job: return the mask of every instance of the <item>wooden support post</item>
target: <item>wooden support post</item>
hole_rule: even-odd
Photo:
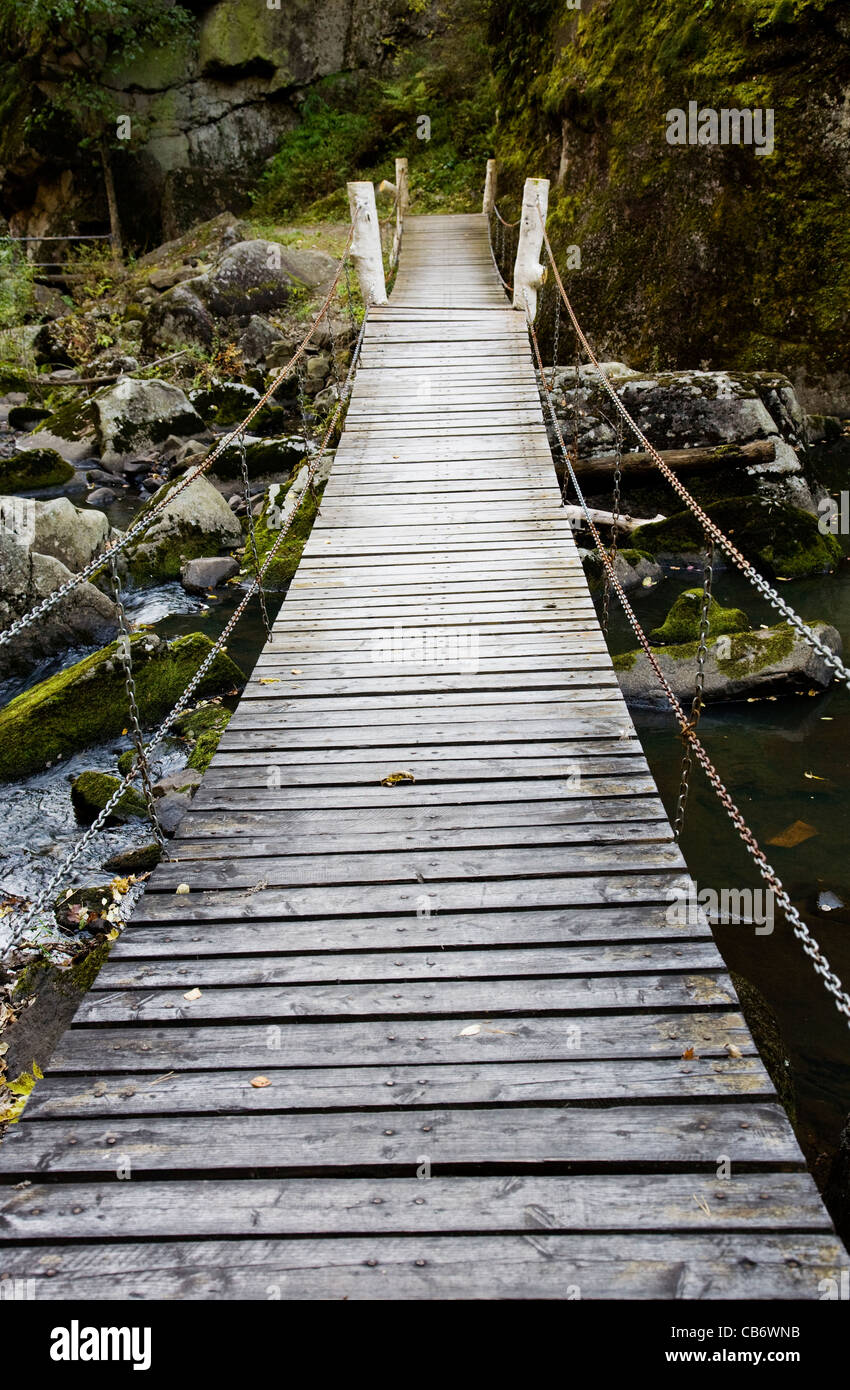
[[[402,240],[404,219],[407,213],[409,205],[408,166],[408,158],[402,157],[395,160],[395,170],[396,174],[395,183],[397,192],[396,207],[396,225],[390,257],[390,265],[393,269],[398,261]]]
[[[487,159],[482,211],[485,216],[490,216],[494,210],[497,194],[497,163],[495,159]]]
[[[365,305],[383,305],[387,302],[379,224],[373,183],[366,181],[354,181],[347,184],[348,197],[352,220],[357,219],[351,246],[351,254],[357,273],[362,295]]]
[[[544,228],[548,206],[549,179],[530,179],[525,181],[517,252],[514,270],[514,285],[513,308],[527,313],[533,323],[537,307],[537,293],[544,281],[546,272],[545,267],[540,261]]]

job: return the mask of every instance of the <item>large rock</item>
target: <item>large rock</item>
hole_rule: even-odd
[[[688,370],[650,374],[632,370],[621,361],[600,364],[616,392],[649,441],[660,451],[770,440],[774,448],[774,461],[730,470],[726,475],[715,467],[705,473],[715,490],[722,489],[724,477],[741,478],[744,490],[778,498],[814,513],[815,502],[799,451],[805,439],[805,418],[789,379],[780,373]],[[554,374],[554,405],[566,439],[572,435],[576,401],[580,408],[578,428],[580,458],[612,454],[615,443],[611,403],[592,368],[583,366],[578,377],[574,367],[559,367]],[[626,430],[626,448],[639,447],[630,430]]]
[[[198,280],[196,276],[164,294],[151,306],[143,326],[142,341],[146,351],[151,352],[159,349],[192,344],[206,348],[211,345],[215,327],[213,318],[197,292]]]
[[[228,557],[217,558],[197,558],[189,561],[181,567],[180,578],[183,585],[189,592],[204,593],[239,573],[239,564],[235,559]]]
[[[85,771],[75,777],[71,784],[71,801],[77,820],[84,825],[91,825],[121,784],[119,779],[99,771]],[[131,784],[125,789],[104,823],[107,827],[123,824],[138,818],[148,818],[148,808],[143,794]]]
[[[57,450],[48,447],[28,449],[0,461],[0,493],[14,493],[61,485],[70,480],[74,475],[74,469]]]
[[[649,634],[650,640],[660,645],[679,645],[699,640],[703,602],[703,590],[691,589],[680,594],[671,607],[662,625]],[[746,614],[740,609],[723,607],[711,596],[708,611],[708,639],[724,634],[750,631],[750,623]]]
[[[719,636],[708,644],[705,666],[705,701],[712,703],[778,694],[806,693],[813,688],[826,689],[832,684],[833,673],[824,660],[786,623],[775,627]],[[623,694],[630,703],[638,705],[667,706],[666,697],[644,651],[638,648],[614,657],[614,665]],[[687,703],[693,694],[696,671],[697,641],[679,645],[654,647],[653,652],[677,699]],[[841,639],[836,629],[824,623],[812,623],[811,627],[830,650],[840,655],[842,648]]]
[[[0,679],[30,668],[37,662],[76,645],[87,645],[108,640],[117,629],[117,611],[113,602],[90,583],[82,582],[45,614],[0,648]],[[57,559],[34,552],[11,530],[0,524],[0,628],[4,629],[43,599],[72,579],[72,572]]]
[[[204,429],[203,422],[181,389],[167,382],[124,377],[111,387],[94,397],[93,404],[102,458],[106,465],[118,462],[131,452],[138,452],[165,440],[170,435],[190,435]]]
[[[212,313],[220,317],[261,314],[266,311],[284,307],[290,298],[296,278],[284,268],[280,243],[257,239],[239,243],[225,253],[207,275],[191,282]]]
[[[61,497],[46,501],[5,498],[0,495],[0,521],[15,533],[22,544],[44,556],[52,556],[73,572],[78,572],[107,547],[111,532],[110,522],[104,513],[93,509],[86,510],[75,507],[67,497]]]
[[[17,779],[35,773],[78,751],[120,735],[127,723],[127,700],[124,671],[116,642],[20,694],[0,711],[0,780]],[[143,725],[150,727],[170,711],[208,654],[212,644],[204,634],[194,633],[169,642],[148,631],[131,636],[131,649],[138,706]],[[195,692],[200,696],[218,693],[244,681],[241,671],[226,654],[219,652]]]
[[[131,573],[138,579],[155,579],[178,578],[185,562],[200,556],[213,556],[241,544],[242,532],[240,523],[217,489],[203,476],[197,478],[170,500],[139,539],[128,546],[127,557]],[[177,485],[175,480],[161,487],[139,515],[144,515],[167,498]]]

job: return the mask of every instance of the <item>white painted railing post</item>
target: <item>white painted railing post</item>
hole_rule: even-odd
[[[529,178],[525,181],[517,252],[514,270],[514,284],[513,308],[527,313],[532,322],[535,318],[537,306],[537,294],[545,278],[545,267],[540,261],[543,239],[543,233],[548,207],[549,180]]]
[[[382,305],[387,303],[380,232],[373,183],[366,181],[357,181],[346,184],[352,221],[356,219],[354,233],[351,245],[351,254],[357,273],[364,304]]]
[[[482,211],[485,216],[490,216],[494,210],[497,194],[497,161],[493,159],[487,159]]]
[[[408,160],[404,157],[395,159],[396,215],[396,225],[390,257],[390,267],[394,268],[398,261],[402,239],[404,219],[407,213],[409,205],[408,170]]]

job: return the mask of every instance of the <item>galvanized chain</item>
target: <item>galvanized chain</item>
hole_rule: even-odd
[[[609,554],[612,568],[616,573],[616,563],[618,550],[621,497],[621,475],[623,434],[622,423],[618,417],[616,424],[616,448],[612,508],[612,534]],[[603,633],[607,636],[609,627],[611,587],[609,573],[606,568],[604,577],[602,627]]]
[[[323,302],[309,330],[288,362],[280,371],[240,424],[219,440],[215,447],[200,464],[188,471],[162,499],[148,510],[115,542],[113,548],[117,551],[123,550],[149,527],[157,515],[194,481],[208,470],[214,462],[238,437],[240,431],[246,429],[302,358],[320,323],[328,311],[343,273],[349,282],[348,254],[359,214],[359,210],[353,219],[339,268]],[[101,555],[95,557],[68,581],[48,595],[30,610],[0,632],[0,646],[6,644],[27,627],[50,611],[78,586],[106,568],[106,559]],[[352,319],[353,334],[356,338],[356,325]],[[349,304],[353,311],[349,293]]]
[[[148,758],[164,739],[178,716],[187,705],[256,592],[288,532],[297,512],[295,508],[279,532],[263,563],[231,617],[175,705],[154,734],[144,750]],[[84,850],[103,826],[136,774],[134,767],[123,778],[93,823],[74,845],[48,883],[33,901],[14,934],[14,939],[18,939],[45,905]],[[367,310],[357,338],[340,400],[328,425],[320,447],[310,464],[311,481],[322,459],[347,397],[359,357],[368,316]]]
[[[850,688],[850,668],[819,638],[782,597],[758,572],[696,501],[675,473],[665,462],[634,420],[603,371],[579,323],[565,290],[559,273],[541,214],[538,208],[543,228],[543,240],[556,283],[577,335],[601,384],[620,414],[673,489],[698,520],[705,531],[730,558],[752,584],[818,654],[834,673]]]
[[[488,216],[488,242],[492,261],[498,277],[503,287],[507,293],[512,294],[512,286],[503,278],[501,267],[503,261],[504,233],[501,223],[497,223],[495,247],[492,235],[492,223]]]
[[[356,338],[357,331],[356,318],[354,308],[351,278],[351,270],[349,260],[347,254],[344,263],[344,270],[346,285],[346,304],[349,323],[349,329],[353,338]]]
[[[333,322],[333,316],[329,312],[326,325],[330,342],[332,371],[336,393],[336,397],[338,401],[341,387],[338,356],[339,351],[336,332]]]
[[[571,456],[574,464],[578,465],[579,445],[579,426],[580,404],[581,368],[580,347],[576,339],[575,368],[575,377],[572,407],[572,429]],[[561,494],[562,505],[567,505],[568,495],[568,473],[564,471]]]
[[[705,666],[710,625],[710,611],[712,599],[713,568],[715,549],[713,540],[707,534],[703,570],[703,583],[696,665],[695,686],[691,709],[690,726],[694,731],[698,726],[702,712],[705,680]],[[679,792],[674,822],[674,836],[678,841],[683,830],[688,799],[693,758],[693,750],[689,740],[684,740]]]
[[[702,768],[760,874],[780,906],[793,931],[833,999],[836,1007],[850,1027],[850,997],[819,945],[791,901],[778,875],[767,859],[710,759],[670,685],[614,571],[575,474],[550,395],[546,392],[545,397],[566,468],[572,473],[572,481],[603,566],[608,570],[611,583],[638,641],[662,687],[683,735],[690,743],[696,760]],[[542,359],[533,323],[529,321],[528,326],[541,374]]]
[[[109,565],[113,597],[117,612],[119,631],[117,645],[125,675],[125,683],[130,715],[130,727],[132,740],[136,753],[134,769],[139,775],[154,835],[161,849],[165,852],[166,842],[159,821],[151,780],[149,761],[146,754],[138,707],[132,659],[131,633],[122,600],[116,553],[114,549],[109,552]]]
[[[558,364],[561,312],[561,300],[556,288],[553,285],[554,303],[554,315],[553,338],[552,361],[552,378],[550,390],[554,388]]]
[[[239,457],[246,507],[248,533],[255,574],[259,575],[260,571],[259,553],[256,538],[255,522],[247,461],[244,429],[239,435]],[[274,639],[268,612],[266,596],[262,581],[259,585],[259,600],[263,622],[268,642],[272,643]]]

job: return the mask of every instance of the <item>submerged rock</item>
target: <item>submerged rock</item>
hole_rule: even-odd
[[[215,556],[220,552],[241,544],[242,536],[241,525],[228,504],[217,490],[204,476],[195,479],[180,491],[152,521],[147,530],[127,548],[127,559],[131,574],[139,580],[177,578],[186,562],[199,556]],[[177,485],[175,480],[161,487],[140,514],[144,514],[162,501]]]
[[[704,699],[709,703],[738,700],[753,696],[804,693],[814,688],[826,689],[832,684],[833,674],[824,659],[786,623],[774,627],[722,635],[709,642],[705,664]],[[638,648],[614,657],[613,662],[624,697],[631,703],[639,705],[667,706],[666,697],[644,651]],[[654,656],[674,693],[680,701],[688,701],[693,694],[698,643],[694,641],[684,644],[653,647]],[[811,623],[812,629],[831,651],[841,654],[841,638],[835,628],[824,623]]]
[[[78,821],[85,825],[91,825],[120,785],[120,780],[104,772],[88,771],[78,775],[71,784],[71,801]],[[131,785],[127,787],[104,823],[108,826],[124,824],[133,819],[149,817],[144,796]]]
[[[127,722],[127,700],[123,669],[116,642],[20,694],[0,711],[0,780],[18,779],[41,770],[79,750],[120,735]],[[140,718],[147,727],[161,719],[173,706],[211,649],[211,641],[199,632],[168,642],[146,631],[131,636],[131,650]],[[212,694],[244,682],[244,676],[226,654],[220,651],[197,689],[200,696]]]
[[[69,481],[74,475],[74,467],[53,448],[30,448],[0,461],[0,493],[14,493],[61,485]]]

